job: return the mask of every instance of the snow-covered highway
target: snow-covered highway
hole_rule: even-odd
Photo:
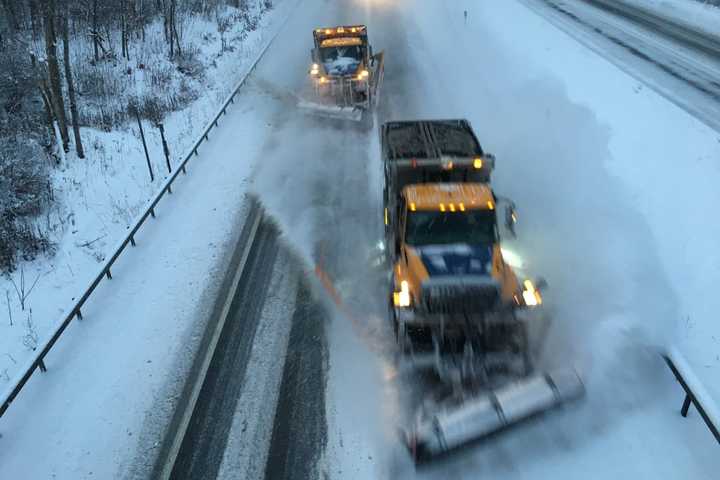
[[[34,380],[0,424],[0,478],[149,478],[162,472],[175,433],[173,415],[186,404],[185,377],[194,378],[193,360],[219,305],[229,305],[230,326],[220,342],[177,459],[173,478],[369,478],[644,479],[713,479],[720,466],[713,438],[697,416],[679,417],[683,394],[657,352],[671,343],[684,353],[711,395],[720,401],[719,327],[712,321],[720,300],[707,293],[720,271],[720,224],[707,212],[720,202],[720,141],[712,129],[525,6],[526,1],[420,0],[302,0],[252,75],[244,93],[201,155],[197,169],[173,195],[174,206],[158,216],[160,232],[149,229],[139,240],[139,256],[124,258],[113,280],[113,290],[93,300],[89,319],[51,358],[53,373]],[[374,267],[375,247],[382,235],[380,155],[376,131],[305,117],[294,106],[305,86],[312,29],[322,25],[366,23],[374,50],[386,52],[385,83],[374,125],[393,119],[462,117],[471,121],[483,146],[496,155],[495,190],[516,200],[519,210],[518,240],[508,244],[531,272],[545,276],[551,286],[546,299],[554,321],[542,358],[543,365],[578,364],[587,373],[588,397],[584,404],[552,413],[416,471],[395,438],[397,424],[404,420],[405,381],[393,370],[393,340],[386,316],[385,272]],[[226,287],[247,214],[244,193],[256,194],[268,215],[249,279],[233,296]],[[219,259],[190,279],[173,276],[173,262],[179,257],[191,262],[213,250]],[[129,318],[119,333],[107,327],[120,309]],[[332,296],[316,279],[316,265],[331,279]]]
[[[601,1],[589,2],[582,0],[523,0],[523,3],[575,38],[668,99],[698,118],[717,131],[720,130],[720,61],[717,50],[720,40],[719,34],[698,33],[698,39],[686,40],[682,31],[677,32],[668,24],[668,32],[658,30],[653,23],[663,21],[663,17],[644,18],[642,11],[628,10],[639,17],[623,15],[624,9],[614,10],[609,7],[634,5],[632,1],[628,4]],[[695,42],[702,42],[702,35],[707,35],[707,47],[698,46]],[[720,20],[720,13],[716,12],[710,19]]]

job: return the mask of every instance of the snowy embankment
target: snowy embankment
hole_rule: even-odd
[[[200,155],[188,164],[188,176],[180,176],[171,194],[159,203],[156,216],[136,235],[137,246],[120,257],[113,270],[113,280],[102,284],[84,307],[84,320],[73,323],[46,359],[48,373],[34,375],[0,422],[0,478],[148,478],[196,351],[246,217],[245,198],[248,179],[268,133],[267,127],[275,112],[275,105],[264,102],[266,93],[251,82],[244,90],[200,149]],[[265,45],[281,30],[299,2],[284,0],[265,18],[255,47],[248,50],[229,85],[236,83]],[[78,291],[87,285],[78,283]]]
[[[695,30],[709,36],[716,38],[720,41],[720,10],[717,6],[692,0],[613,0],[618,3],[622,3],[648,11],[661,18],[667,19],[669,21]]]
[[[158,128],[149,121],[142,121],[154,178],[152,182],[136,121],[132,120],[109,131],[92,128],[81,128],[86,154],[85,160],[68,153],[51,175],[56,204],[38,223],[56,245],[55,254],[49,258],[42,256],[31,262],[22,262],[16,271],[0,279],[0,301],[3,313],[0,323],[0,392],[9,387],[30,358],[36,354],[34,350],[52,332],[59,320],[83,292],[106,258],[161,186],[169,173]],[[175,169],[268,38],[269,29],[278,16],[284,15],[290,1],[276,2],[276,9],[261,14],[254,1],[249,14],[258,27],[250,31],[240,22],[224,35],[226,45],[223,49],[216,22],[201,17],[193,18],[186,27],[184,38],[204,70],[192,77],[170,77],[174,84],[171,92],[157,91],[152,75],[169,75],[176,66],[166,58],[162,38],[162,24],[157,22],[147,31],[148,38],[158,38],[157,42],[150,41],[131,51],[132,61],[119,60],[114,64],[99,65],[105,80],[118,81],[123,95],[115,103],[122,103],[129,98],[176,97],[184,93],[187,107],[168,114],[163,121],[170,152],[170,168]],[[88,118],[102,106],[80,103]],[[113,104],[106,108],[120,112],[126,106]],[[77,49],[88,48],[83,43]]]

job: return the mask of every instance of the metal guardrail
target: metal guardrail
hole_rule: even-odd
[[[706,54],[713,56],[720,56],[720,33],[716,36],[704,31],[700,31],[689,24],[684,23],[672,18],[661,15],[653,11],[619,0],[583,0],[587,3],[625,17],[639,24],[661,33]]]
[[[687,379],[688,373],[684,371],[668,353],[663,358],[679,383],[685,392],[685,398],[681,410],[681,415],[686,418],[691,404],[697,409],[706,425],[715,438],[718,443],[720,443],[720,432],[717,425],[698,395],[693,389]]]
[[[236,97],[281,30],[280,27],[273,35],[257,56],[248,70],[243,76],[226,99],[216,115],[208,124],[179,166],[166,181],[130,230],[126,237],[122,240],[79,299],[71,308],[69,312],[57,326],[52,335],[41,344],[37,354],[29,363],[14,385],[0,399],[0,419],[4,414],[34,373],[39,369],[43,372],[48,371],[44,361],[46,356],[74,319],[82,320],[82,307],[100,284],[103,278],[112,279],[111,269],[116,261],[129,245],[136,246],[135,235],[150,217],[155,218],[155,209],[162,198],[167,194],[172,194],[172,186],[180,173],[187,174],[186,166],[192,157],[198,155],[198,149],[203,142],[208,140],[210,131],[217,126],[220,118],[225,115],[229,106],[234,103]]]

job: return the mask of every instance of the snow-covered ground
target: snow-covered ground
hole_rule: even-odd
[[[616,0],[620,2],[640,7],[667,19],[680,24],[690,26],[698,30],[714,37],[720,38],[720,9],[715,5],[695,0]]]
[[[0,324],[0,392],[8,387],[34,353],[33,348],[44,340],[97,273],[105,259],[159,189],[168,173],[159,131],[149,122],[144,121],[144,131],[156,180],[151,183],[138,128],[135,122],[110,132],[91,128],[81,129],[87,158],[81,160],[70,154],[52,174],[56,204],[39,223],[41,228],[49,233],[57,248],[54,256],[20,264],[18,271],[0,279],[0,300],[2,313]],[[294,0],[277,2],[276,8],[262,17],[258,28],[241,40],[234,31],[225,33],[233,50],[221,51],[217,24],[201,17],[195,18],[186,26],[185,37],[197,39],[191,46],[203,59],[210,59],[202,79],[179,82],[173,88],[180,89],[180,83],[191,83],[199,98],[183,109],[171,113],[163,120],[173,168],[179,163],[245,71]],[[176,67],[164,57],[164,46],[147,45],[143,50],[132,52],[132,75],[123,75],[123,62],[102,67],[113,69],[125,88],[139,97],[173,93],[150,91],[150,84],[145,78],[154,72]],[[257,4],[253,3],[250,15],[258,15]],[[140,62],[148,66],[143,70],[135,68]],[[150,29],[163,28],[155,22]]]

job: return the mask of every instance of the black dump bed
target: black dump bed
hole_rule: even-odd
[[[386,190],[398,195],[403,187],[410,184],[427,183],[472,182],[488,183],[495,163],[494,156],[483,151],[468,121],[460,119],[451,120],[427,120],[392,122],[385,123],[381,130],[381,146],[384,159]]]
[[[427,121],[412,121],[390,122],[383,125],[382,132],[382,139],[385,161],[416,159],[439,159],[443,157],[455,157],[466,158],[483,157],[484,153],[468,121],[464,120],[431,120]]]

